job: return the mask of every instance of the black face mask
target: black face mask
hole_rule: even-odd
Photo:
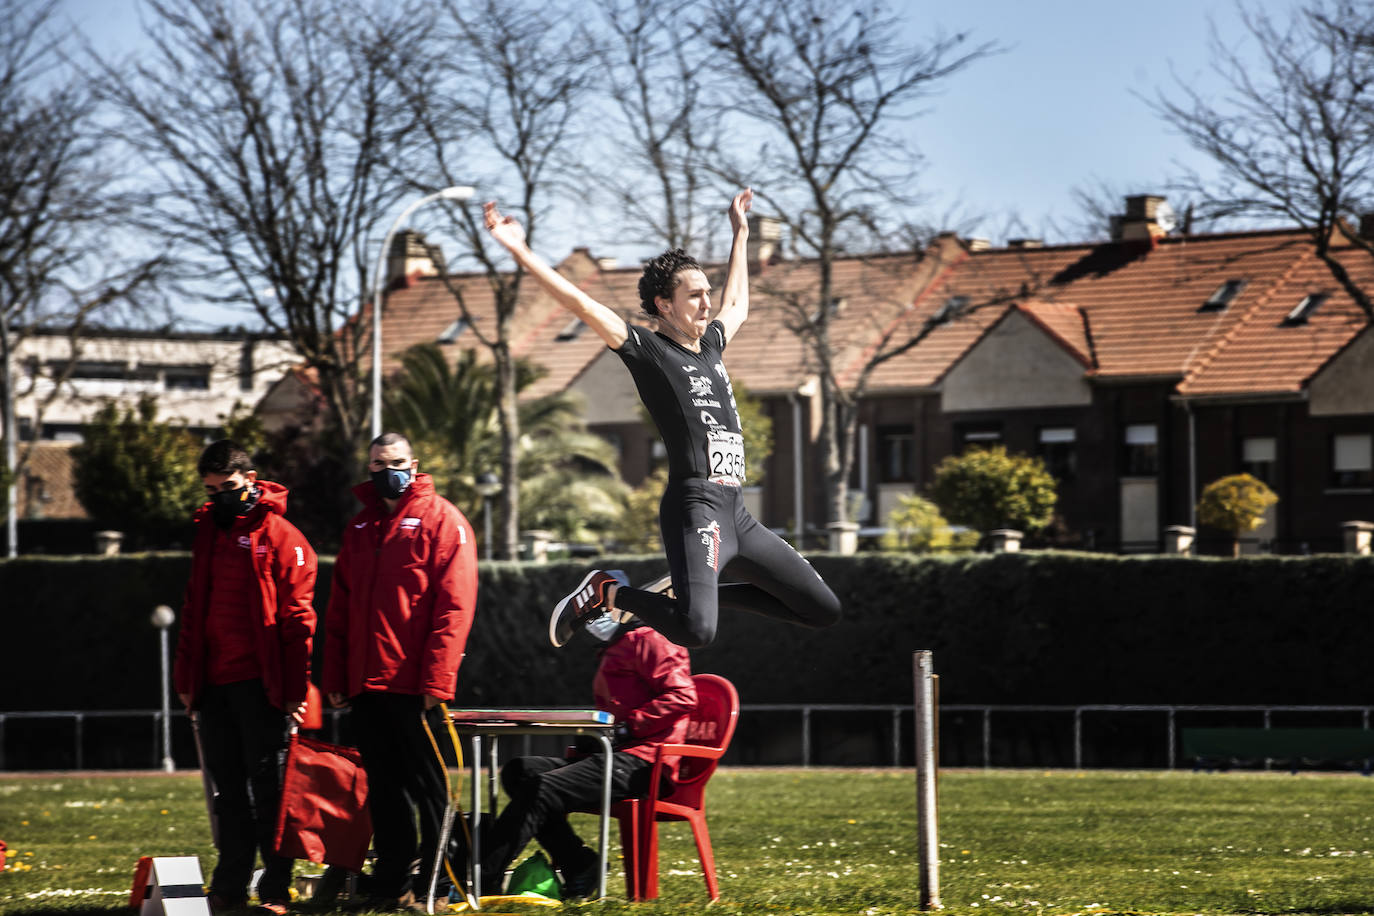
[[[215,492],[211,497],[211,513],[214,523],[220,528],[226,530],[232,526],[237,518],[247,514],[256,504],[258,497],[258,489],[247,486],[232,490]]]
[[[411,472],[407,469],[386,468],[370,472],[370,478],[379,496],[384,499],[398,499],[408,488],[411,482]]]

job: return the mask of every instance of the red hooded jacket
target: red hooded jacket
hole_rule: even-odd
[[[602,651],[599,666],[592,684],[597,708],[611,713],[628,727],[632,741],[616,748],[646,760],[653,760],[658,745],[685,742],[689,721],[688,714],[697,706],[697,693],[692,679],[688,652],[651,628],[643,626],[627,631]],[[667,763],[675,777],[680,758],[669,758]]]
[[[263,681],[270,703],[284,710],[293,707],[306,697],[312,641],[317,618],[312,604],[317,571],[317,556],[302,534],[284,518],[288,489],[274,482],[258,480],[255,485],[262,491],[257,504],[245,517],[238,519],[228,532],[249,555],[256,588],[249,591],[253,600],[254,640]],[[197,528],[192,550],[192,567],[184,598],[173,671],[174,691],[191,696],[191,707],[195,709],[206,681],[207,663],[206,617],[208,612],[213,554],[218,530],[210,515],[211,504],[207,502],[193,515]]]
[[[418,474],[400,498],[394,513],[389,513],[370,480],[353,489],[365,506],[344,529],[342,546],[336,560],[331,594],[326,616],[322,690],[351,697],[369,691],[452,698],[474,613],[477,588],[477,559],[475,539],[469,522],[452,503],[435,493],[430,475]]]

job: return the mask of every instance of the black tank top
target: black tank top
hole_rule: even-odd
[[[744,483],[746,476],[742,431],[730,381],[721,358],[726,341],[722,323],[717,320],[710,323],[700,341],[700,353],[694,353],[665,336],[630,324],[626,342],[616,351],[630,371],[644,405],[655,422],[665,446],[671,478],[722,476]]]

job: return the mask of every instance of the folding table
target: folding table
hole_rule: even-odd
[[[609,713],[594,709],[542,708],[492,709],[494,708],[449,710],[450,718],[457,734],[470,737],[472,849],[468,852],[472,898],[480,903],[482,879],[480,861],[481,854],[479,825],[482,811],[481,775],[483,735],[490,737],[488,764],[488,793],[491,811],[496,812],[498,793],[498,738],[507,735],[586,735],[599,740],[604,761],[599,846],[600,872],[598,896],[605,897],[611,800],[613,716]],[[428,913],[434,913],[434,889],[452,828],[454,812],[451,800],[444,819],[427,902]]]

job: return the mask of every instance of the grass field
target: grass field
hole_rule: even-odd
[[[977,771],[941,775],[941,892],[946,911],[959,914],[1003,913],[1068,914],[1374,913],[1374,782],[1355,774]],[[906,914],[918,910],[914,786],[910,771],[733,769],[715,775],[708,807],[723,893],[715,914]],[[9,844],[11,868],[0,874],[0,914],[124,913],[134,864],[139,855],[198,854],[207,872],[213,863],[198,774],[0,776],[0,838]],[[661,899],[628,905],[614,864],[608,900],[568,907],[586,914],[676,914],[708,904],[686,825],[664,826]],[[326,914],[332,909],[302,903],[302,914]],[[583,835],[594,836],[594,820],[588,818]],[[318,870],[298,862],[298,874]]]

